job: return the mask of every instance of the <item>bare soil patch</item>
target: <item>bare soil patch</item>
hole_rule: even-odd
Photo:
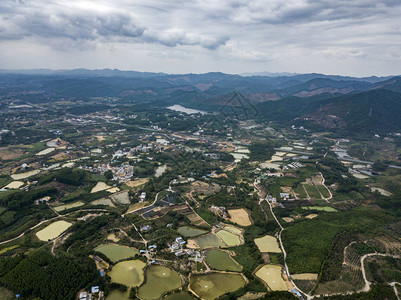
[[[247,210],[243,208],[239,208],[241,209],[229,209],[228,212],[230,216],[230,221],[237,224],[241,226],[248,226],[252,225],[252,222],[249,214]]]

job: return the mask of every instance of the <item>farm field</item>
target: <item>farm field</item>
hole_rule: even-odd
[[[103,182],[99,182],[92,188],[91,193],[94,193],[105,190],[112,188],[112,187]]]
[[[230,209],[229,208],[228,213],[230,216],[230,221],[237,224],[241,226],[248,226],[252,225],[252,220],[251,222],[250,216],[246,209],[242,208],[238,208],[240,209]]]
[[[181,279],[178,273],[171,269],[167,267],[159,265],[150,265],[146,270],[146,283],[138,289],[138,296],[143,299],[159,299],[165,293],[172,290],[179,288],[181,285]]]
[[[113,244],[106,244],[98,247],[94,250],[103,254],[109,258],[113,263],[117,262],[117,261],[133,257],[136,257],[134,256],[140,253],[137,249],[119,245]]]
[[[321,196],[319,192],[314,185],[310,184],[304,184],[304,186],[307,192],[312,199],[321,199]]]
[[[235,261],[227,252],[221,250],[213,249],[206,252],[206,261],[209,266],[214,269],[222,271],[227,271],[240,272],[243,268],[238,264]]]
[[[276,291],[284,291],[288,290],[288,289],[285,282],[282,277],[282,268],[281,266],[273,265],[264,265],[254,274],[263,281],[271,290]]]
[[[111,278],[111,281],[114,282],[126,285],[126,286],[133,287],[140,286],[144,280],[144,268],[146,264],[140,260],[130,260],[117,263],[108,274]]]
[[[91,202],[91,204],[96,205],[103,205],[113,207],[115,207],[114,203],[109,199],[107,198],[103,198],[101,199],[95,200]]]
[[[255,240],[255,244],[256,244],[260,252],[264,253],[265,252],[276,253],[280,253],[282,252],[280,248],[278,243],[277,238],[269,235],[267,235],[265,236],[260,238],[256,238]]]
[[[310,206],[306,207],[302,207],[302,209],[311,210],[315,210],[329,212],[337,212],[337,210],[336,209],[329,206]]]
[[[54,149],[56,148],[47,148],[35,154],[38,156],[41,156],[46,155],[56,150]]]
[[[12,179],[16,180],[20,180],[25,179],[32,176],[39,174],[42,171],[38,170],[34,170],[27,172],[23,173],[13,174],[11,176]]]
[[[74,208],[79,207],[84,205],[85,204],[81,201],[76,201],[78,202],[75,202],[67,204],[54,207],[54,210],[58,212],[64,211],[65,210]]]
[[[116,202],[123,205],[127,205],[131,203],[129,199],[129,196],[127,191],[122,192],[117,194],[114,194],[112,197]]]
[[[69,228],[72,224],[68,222],[64,221],[56,221],[43,229],[37,232],[36,235],[40,240],[45,241],[51,240],[58,237],[60,235]]]
[[[205,230],[199,229],[192,227],[186,226],[182,226],[177,228],[177,232],[181,235],[185,237],[194,237],[207,233],[207,231]]]
[[[330,194],[326,187],[322,185],[316,185],[315,187],[318,189],[324,198],[329,198],[330,196]]]
[[[214,272],[206,274],[192,274],[190,280],[190,289],[194,291],[197,295],[203,299],[208,300],[215,299],[226,293],[235,291],[244,286],[246,282],[241,274],[229,273],[223,273]]]
[[[20,181],[13,181],[11,182],[7,185],[2,188],[6,189],[18,189],[25,184],[24,182]]]

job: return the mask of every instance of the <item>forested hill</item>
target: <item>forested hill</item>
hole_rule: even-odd
[[[258,105],[261,118],[267,120],[272,120],[283,123],[309,124],[318,127],[349,132],[354,131],[376,133],[401,131],[401,93],[397,93],[389,90],[379,89],[354,94],[331,97],[327,99],[322,99],[310,98],[304,99],[293,97],[284,99],[279,101],[262,103]]]

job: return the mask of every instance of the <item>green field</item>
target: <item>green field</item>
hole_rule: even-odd
[[[243,268],[238,264],[235,261],[227,252],[215,249],[213,249],[206,252],[206,261],[209,266],[214,269],[224,271],[229,271],[240,272]]]
[[[309,210],[315,210],[329,212],[337,212],[337,210],[336,209],[329,206],[309,206],[305,207],[302,207],[302,209]]]
[[[307,191],[309,195],[312,199],[321,199],[321,196],[319,192],[314,185],[306,184],[304,184],[304,186]]]
[[[294,191],[298,196],[300,198],[305,199],[307,196],[302,184],[298,184],[294,190]]]
[[[54,210],[58,212],[64,211],[65,210],[74,208],[79,207],[84,205],[85,204],[81,201],[77,201],[77,202],[67,204],[54,207]]]
[[[194,237],[207,233],[207,231],[205,230],[199,229],[192,227],[186,226],[182,226],[177,228],[177,232],[181,235],[185,237]]]
[[[326,187],[322,185],[316,185],[316,187],[320,192],[323,196],[325,198],[329,198],[330,196],[330,194]]]
[[[107,245],[102,245],[95,249],[95,251],[97,251],[105,255],[106,256],[114,263],[121,260],[136,257],[134,256],[140,253],[137,249],[119,245],[111,244],[105,244]]]
[[[146,270],[146,283],[139,288],[138,293],[139,297],[143,299],[159,299],[165,293],[172,290],[179,288],[181,285],[181,279],[178,273],[171,269],[167,267],[159,265],[150,265]]]

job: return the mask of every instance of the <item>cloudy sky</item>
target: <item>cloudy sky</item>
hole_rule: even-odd
[[[359,76],[401,74],[401,0],[175,0],[95,0],[0,0],[0,68],[18,69],[37,68],[67,69],[76,68],[118,68],[124,70],[131,70],[176,73],[200,73],[214,71],[237,73],[266,71],[275,72],[295,72],[302,73],[315,72]]]

